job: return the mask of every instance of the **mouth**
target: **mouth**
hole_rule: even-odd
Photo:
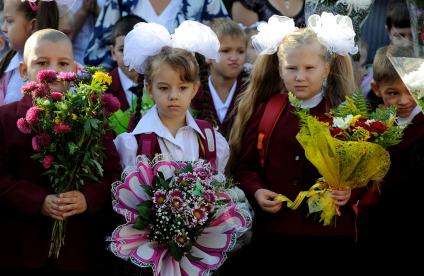
[[[232,63],[228,65],[229,67],[234,68],[239,68],[240,66],[240,64],[236,63]]]

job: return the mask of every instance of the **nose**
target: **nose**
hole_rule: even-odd
[[[53,70],[57,72],[61,72],[62,71],[59,65],[60,64],[52,63],[48,68],[49,70]]]
[[[295,80],[298,81],[303,81],[304,79],[304,72],[303,74],[302,70],[298,70],[296,73]]]
[[[5,19],[1,25],[1,31],[6,34],[7,34],[7,30],[6,25]]]
[[[173,101],[177,100],[180,94],[179,90],[176,88],[173,89],[172,88],[169,94],[169,100]]]

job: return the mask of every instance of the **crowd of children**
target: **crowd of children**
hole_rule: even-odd
[[[149,272],[125,261],[119,261],[107,250],[106,238],[117,222],[114,217],[110,197],[112,185],[124,168],[134,166],[138,154],[154,158],[158,153],[171,160],[184,161],[207,160],[220,172],[233,176],[252,206],[255,213],[252,242],[230,255],[218,275],[289,272],[300,270],[314,272],[321,266],[331,266],[336,271],[353,268],[351,263],[356,256],[381,256],[392,262],[385,266],[417,265],[411,249],[419,250],[422,239],[419,216],[422,188],[417,181],[424,167],[424,115],[391,63],[388,57],[414,57],[409,28],[402,13],[389,13],[386,23],[392,44],[378,50],[368,77],[360,67],[365,63],[365,51],[361,52],[362,58],[354,68],[350,54],[357,53],[353,39],[341,42],[345,34],[338,35],[324,25],[319,28],[306,22],[306,27],[297,28],[291,18],[275,16],[257,30],[264,33],[273,24],[288,23],[289,29],[279,29],[281,40],[251,34],[229,18],[218,18],[207,23],[209,27],[194,21],[184,21],[173,36],[164,27],[134,15],[123,16],[111,29],[110,54],[117,66],[111,70],[112,83],[106,92],[116,96],[123,111],[130,109],[132,116],[126,132],[114,137],[110,132],[103,138],[107,156],[104,166],[104,176],[98,181],[89,183],[80,190],[54,194],[40,164],[32,158],[31,137],[20,132],[16,122],[32,106],[31,96],[22,96],[20,88],[27,82],[35,81],[38,71],[49,69],[59,72],[77,72],[71,39],[60,30],[59,8],[55,1],[33,1],[5,0],[4,5],[4,21],[2,29],[8,39],[10,50],[0,61],[0,214],[3,245],[0,255],[0,273],[6,275],[21,273],[42,273],[46,275],[84,275],[90,273],[122,275],[144,275]],[[383,181],[369,184],[368,190],[331,189],[331,196],[340,213],[336,226],[324,226],[308,215],[307,203],[292,211],[275,197],[281,194],[294,199],[299,192],[308,190],[321,175],[308,159],[296,136],[301,128],[287,95],[290,90],[314,116],[320,116],[341,104],[358,87],[370,87],[372,91],[363,91],[372,104],[397,107],[397,123],[406,125],[402,142],[390,148],[391,166]],[[66,244],[58,259],[48,257],[51,221],[67,219]],[[141,117],[143,89],[156,104]],[[270,133],[261,136],[262,124],[273,122]],[[268,107],[278,101],[283,102],[276,114],[270,113]],[[253,39],[261,51],[247,57]],[[399,253],[409,258],[408,262],[400,261]],[[401,12],[404,6],[396,6]],[[246,62],[251,64],[246,71]]]

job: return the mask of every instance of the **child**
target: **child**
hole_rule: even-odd
[[[412,33],[411,28],[410,17],[407,5],[404,0],[393,0],[389,2],[387,7],[386,24],[386,29],[389,35],[390,44],[399,47],[408,47],[412,48]]]
[[[192,106],[194,110],[200,112],[196,117],[208,121],[217,126],[224,137],[228,138],[229,133],[233,124],[235,103],[237,98],[243,90],[244,81],[242,72],[246,56],[247,39],[242,29],[233,21],[229,19],[221,18],[212,21],[210,26],[217,35],[220,42],[220,51],[221,59],[219,63],[215,61],[210,61],[210,74],[207,80],[202,81],[201,89],[193,101]]]
[[[228,145],[225,139],[219,132],[215,131],[210,123],[200,120],[195,120],[188,110],[192,100],[196,94],[199,87],[199,67],[195,57],[191,52],[191,48],[201,51],[210,52],[208,58],[218,58],[219,42],[212,30],[201,24],[193,21],[187,21],[176,30],[172,41],[164,35],[168,32],[162,26],[152,23],[140,23],[125,38],[124,60],[129,61],[129,68],[135,68],[139,74],[143,74],[148,92],[153,99],[156,105],[145,113],[132,132],[118,135],[114,141],[121,158],[121,164],[126,167],[135,165],[136,155],[144,154],[151,158],[162,152],[164,158],[180,161],[195,161],[201,158],[205,159],[222,172],[228,159],[229,151]],[[120,268],[119,275],[141,269],[130,264]],[[140,51],[153,54],[144,58],[139,55]],[[165,46],[170,45],[184,45],[184,49]],[[159,42],[168,40],[169,44],[161,46]],[[177,34],[189,34],[190,36],[182,37]],[[202,40],[207,37],[212,40]],[[147,43],[151,41],[156,43]]]
[[[57,29],[59,18],[57,5],[55,1],[35,1],[6,0],[4,3],[4,22],[2,26],[2,30],[6,35],[8,39],[10,50],[2,59],[0,62],[0,106],[11,102],[18,101],[22,96],[20,89],[23,83],[19,75],[18,68],[19,64],[22,60],[22,55],[24,48],[25,42],[32,32],[38,30],[45,28],[52,28]]]
[[[385,106],[393,105],[397,106],[398,123],[407,124],[402,141],[397,145],[389,148],[391,159],[391,166],[383,181],[379,186],[379,195],[374,193],[378,198],[375,206],[361,206],[359,236],[361,242],[371,256],[378,256],[387,260],[386,267],[397,266],[404,268],[413,266],[418,268],[418,257],[412,253],[416,249],[420,249],[423,243],[421,223],[418,221],[421,216],[421,197],[424,191],[421,181],[424,168],[424,116],[421,109],[416,103],[389,60],[387,56],[400,57],[413,57],[412,49],[387,46],[377,51],[373,66],[374,80],[372,87],[377,96],[381,97]],[[401,251],[402,257],[398,257]]]
[[[111,71],[112,83],[107,92],[111,93],[119,99],[123,111],[133,107],[135,100],[138,100],[137,105],[141,109],[141,94],[139,98],[133,93],[137,92],[132,90],[138,86],[138,73],[132,69],[131,72],[124,63],[124,37],[133,29],[134,25],[140,22],[145,22],[143,19],[135,15],[129,15],[119,19],[112,29],[112,41],[111,49],[112,59],[117,63],[117,67]]]
[[[103,165],[104,175],[100,182],[87,182],[81,190],[63,193],[59,195],[53,194],[50,183],[43,174],[45,170],[40,163],[30,157],[34,154],[31,144],[32,136],[19,131],[17,127],[17,118],[25,116],[26,112],[32,104],[31,96],[25,96],[19,101],[0,107],[0,219],[2,223],[0,235],[7,238],[2,241],[6,249],[0,252],[0,271],[2,275],[13,275],[31,273],[49,275],[60,275],[65,272],[75,275],[86,272],[106,272],[104,256],[104,232],[111,212],[110,199],[110,186],[119,172],[115,171],[118,158],[110,136],[105,137],[105,144],[107,159]],[[33,34],[26,42],[23,63],[19,66],[22,77],[30,81],[36,81],[36,75],[41,70],[48,69],[60,71],[77,71],[73,61],[72,44],[66,35],[54,29],[44,29]],[[58,259],[48,259],[53,218],[62,220],[66,218],[67,223],[65,244],[62,248]],[[60,89],[60,85],[55,87],[51,89]]]
[[[256,220],[254,221],[252,242],[247,261],[262,264],[259,269],[264,274],[272,274],[282,269],[289,271],[297,269],[302,262],[306,262],[302,269],[319,269],[316,265],[336,267],[345,265],[345,258],[354,246],[354,214],[348,203],[351,196],[351,190],[332,190],[332,196],[336,205],[340,207],[342,215],[337,218],[337,227],[326,227],[308,215],[307,204],[303,203],[297,210],[290,210],[274,199],[279,193],[294,199],[300,191],[308,190],[320,176],[317,170],[306,158],[303,148],[296,139],[296,135],[299,131],[299,119],[293,112],[293,107],[288,103],[276,121],[271,137],[267,137],[268,149],[267,157],[261,156],[257,148],[260,122],[264,113],[267,101],[277,94],[290,91],[303,102],[301,107],[310,108],[310,113],[314,115],[322,114],[341,103],[355,88],[351,59],[346,53],[354,53],[353,40],[342,49],[337,49],[331,52],[326,48],[335,49],[331,43],[338,44],[325,36],[330,33],[323,27],[316,32],[310,27],[301,29],[278,28],[283,32],[289,33],[281,40],[276,40],[276,45],[264,43],[269,47],[262,50],[273,55],[260,55],[255,64],[249,85],[240,102],[236,119],[230,136],[231,160],[232,169],[243,190],[254,205]],[[268,248],[271,246],[279,251],[278,255]],[[321,255],[329,256],[327,261],[322,261]],[[276,30],[269,21],[268,28]],[[281,77],[286,87],[282,88]],[[281,261],[281,268],[275,267]],[[335,32],[333,39],[339,36]],[[256,268],[247,266],[249,270]],[[294,28],[294,21],[290,25]],[[326,45],[319,42],[325,41]]]
[[[262,22],[258,22],[252,26],[246,27],[244,31],[246,35],[247,43],[246,56],[246,60],[244,66],[244,68],[249,74],[253,67],[253,65],[257,57],[257,54],[252,44],[252,37],[258,33],[257,28],[258,24]]]

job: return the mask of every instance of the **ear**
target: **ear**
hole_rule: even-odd
[[[108,46],[110,47],[111,56],[113,61],[116,61],[115,50],[113,45]]]
[[[27,80],[28,82],[28,72],[26,64],[25,64],[22,62],[20,62],[19,67],[19,72],[21,76],[22,81],[26,82]]]
[[[374,81],[372,81],[370,85],[371,85],[371,88],[378,97],[382,97],[381,91],[379,89],[378,84]]]
[[[33,33],[36,29],[36,20],[34,17],[33,19],[29,21],[30,31],[30,33]]]

